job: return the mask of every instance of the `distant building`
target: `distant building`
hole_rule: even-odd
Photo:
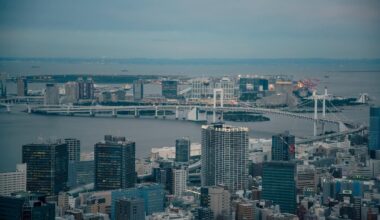
[[[46,105],[58,105],[59,103],[59,89],[57,85],[55,84],[50,83],[46,84],[44,103]]]
[[[370,107],[370,112],[369,139],[369,146],[368,146],[371,156],[372,159],[375,159],[376,151],[380,151],[380,107]]]
[[[14,192],[22,191],[26,191],[26,164],[17,164],[15,172],[8,172],[0,173],[0,195],[5,196],[9,196]]]
[[[145,214],[150,215],[155,212],[160,212],[164,211],[164,206],[165,192],[163,186],[160,184],[140,184],[133,188],[125,189],[113,190],[111,194],[112,202],[112,207],[111,216],[115,216],[116,211],[115,206],[116,201],[123,198],[141,198],[144,202]]]
[[[186,163],[189,162],[191,149],[190,150],[191,143],[189,138],[181,138],[176,140],[175,148],[176,152],[175,159],[176,162],[182,162]]]
[[[212,208],[198,207],[196,210],[196,218],[194,219],[199,220],[213,220],[213,213],[211,209]]]
[[[272,160],[281,161],[287,161],[291,160],[295,158],[295,136],[289,134],[289,132],[285,132],[282,134],[280,134],[272,136]]]
[[[248,172],[248,128],[242,127],[237,127],[226,125],[222,123],[216,123],[214,124],[202,126],[202,148],[201,159],[202,163],[201,178],[202,186],[207,186],[224,185],[232,192],[246,189]]]
[[[55,220],[55,207],[54,203],[47,203],[45,194],[39,193],[31,193],[21,192],[11,195],[13,196],[0,196],[0,219],[5,220],[20,220],[18,219],[27,220]]]
[[[28,86],[26,78],[22,77],[18,77],[17,80],[17,95],[20,96],[27,96],[28,94]]]
[[[222,187],[217,186],[213,186],[211,187],[202,187],[201,189],[200,202],[200,206],[204,208],[210,208],[212,212],[213,216],[212,220],[213,219],[218,219],[221,217],[224,219],[229,219],[230,213],[230,192]]]
[[[6,78],[5,74],[0,74],[0,98],[5,98],[7,95],[7,91]]]
[[[127,188],[134,187],[136,181],[135,160],[135,142],[125,140],[125,137],[115,137],[108,135],[105,136],[105,141],[97,143],[94,150],[95,156],[95,188],[98,190],[107,190],[123,188]]]
[[[79,99],[85,99],[89,100],[94,99],[94,83],[92,79],[93,78],[87,78],[85,81],[84,79],[80,77],[77,81],[78,85],[79,93]]]
[[[240,100],[255,100],[263,93],[269,90],[269,86],[268,79],[253,77],[243,77],[239,78],[239,86]]]
[[[254,204],[250,202],[242,201],[243,202],[239,202],[236,206],[236,215],[235,220],[254,220]]]
[[[73,138],[67,138],[63,141],[67,144],[69,156],[69,161],[80,161],[80,140]]]
[[[133,97],[135,101],[141,101],[144,97],[144,82],[141,80],[137,80],[133,82]]]
[[[79,86],[78,82],[67,82],[65,85],[65,94],[66,102],[69,103],[77,103],[79,99]]]
[[[269,162],[265,162],[263,165],[262,188],[262,193],[261,198],[267,200],[273,201],[274,205],[279,205],[281,212],[296,214],[296,208],[297,204],[296,197],[297,194],[296,189],[296,164],[292,162],[278,161],[273,161]]]
[[[172,181],[173,179],[172,188],[173,195],[180,197],[183,196],[184,193],[187,187],[188,173],[188,171],[186,167],[182,167],[178,168],[172,169]]]
[[[162,96],[169,99],[175,99],[177,98],[178,86],[178,81],[176,80],[163,80],[161,84],[162,86]]]
[[[214,89],[218,88],[219,89],[223,89],[224,99],[225,100],[230,100],[235,99],[235,82],[229,78],[225,77],[224,77],[220,79],[215,79],[201,78],[192,80],[190,98],[193,99],[203,99],[212,98]]]
[[[125,219],[132,220],[141,220],[145,219],[145,215],[144,200],[140,198],[123,198],[125,199],[120,199],[115,201],[115,220],[127,220]]]
[[[303,192],[306,190],[312,190],[312,192],[316,192],[317,181],[316,172],[315,168],[311,166],[303,165],[298,165],[297,168],[297,189],[301,191],[299,192]]]
[[[27,164],[27,191],[46,193],[48,195],[57,195],[61,191],[65,189],[67,181],[68,175],[68,152],[66,144],[56,143],[43,143],[39,144],[31,144],[23,145],[22,150],[22,162]]]

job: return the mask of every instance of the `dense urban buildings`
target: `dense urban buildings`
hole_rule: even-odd
[[[247,184],[248,166],[247,158],[248,138],[248,128],[242,127],[236,127],[219,123],[216,123],[202,126],[202,150],[201,157],[202,165],[201,176],[202,186],[208,186],[225,185],[232,193],[233,191],[246,189]]]
[[[218,186],[210,186],[208,187],[202,187],[200,191],[201,192],[200,199],[200,206],[203,208],[208,208],[211,210],[213,218],[211,219],[230,219],[231,210],[230,201],[230,196],[231,196],[230,192],[222,187]],[[209,213],[205,212],[207,213],[203,213],[203,215],[209,215]]]
[[[185,163],[189,162],[190,158],[191,148],[190,150],[191,144],[190,139],[185,137],[183,138],[177,139],[175,145],[175,153],[176,151],[175,157],[175,161],[178,162],[185,162]]]
[[[26,163],[27,169],[27,189],[28,191],[44,193],[48,195],[57,195],[61,190],[65,190],[68,176],[68,152],[67,145],[63,143],[37,143],[35,144],[28,144],[22,146],[22,162]]]
[[[134,186],[136,181],[135,162],[135,142],[127,140],[125,137],[118,137],[106,135],[103,142],[95,144],[94,152],[95,156],[95,188],[98,190],[105,190],[125,188],[129,188]]]
[[[287,161],[291,160],[295,158],[295,136],[291,135],[290,135],[288,131],[287,131],[282,134],[280,134],[272,136],[272,160],[283,161]]]
[[[265,162],[263,165],[262,188],[262,199],[269,200],[274,202],[274,204],[279,205],[281,212],[295,214],[296,212],[296,194],[297,196],[296,187],[296,164],[292,162],[278,161],[274,161],[270,162]]]
[[[0,173],[0,195],[3,196],[8,196],[12,194],[10,193],[22,191],[26,191],[26,164],[17,164],[16,167],[16,171],[14,172],[8,172]]]

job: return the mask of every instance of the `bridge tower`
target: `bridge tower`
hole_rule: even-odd
[[[224,93],[222,88],[215,88],[213,91],[213,123],[217,122],[216,121],[216,113],[217,97],[218,92],[220,95],[220,107],[222,107],[223,109]]]

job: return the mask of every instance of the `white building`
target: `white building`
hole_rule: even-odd
[[[187,187],[188,172],[186,168],[184,167],[177,169],[173,169],[173,185],[172,183],[173,189],[173,194],[176,196],[181,197],[185,191]]]
[[[206,78],[200,78],[192,80],[191,85],[191,93],[190,98],[193,99],[203,99],[212,98],[214,89],[223,89],[223,96],[224,100],[232,100],[236,99],[236,82],[233,80],[227,77],[223,77],[222,79],[218,80],[213,80]]]
[[[26,164],[17,164],[15,172],[10,172],[0,173],[0,195],[4,196],[8,196],[13,192],[22,191],[26,191]]]

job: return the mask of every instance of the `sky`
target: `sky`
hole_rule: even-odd
[[[91,0],[0,0],[0,57],[43,57],[114,58],[169,58],[174,59],[197,58],[352,58],[380,58],[380,1],[374,0],[236,0],[127,0],[120,1]]]

